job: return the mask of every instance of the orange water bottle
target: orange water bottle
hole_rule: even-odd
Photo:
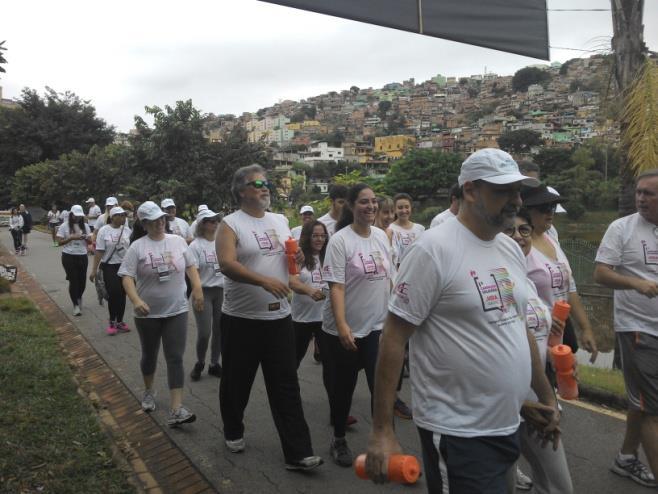
[[[552,316],[557,319],[565,323],[568,319],[571,307],[567,302],[561,301],[556,301],[553,308]],[[562,333],[557,335],[551,332],[548,339],[548,346],[553,347],[562,343]]]
[[[289,237],[285,242],[285,250],[288,261],[288,266],[289,274],[294,275],[299,274],[298,266],[295,258],[298,247],[297,241],[293,237]]]
[[[388,480],[393,483],[414,484],[418,479],[420,475],[420,465],[416,457],[409,455],[390,455],[388,465]],[[357,476],[362,479],[369,479],[365,468],[366,458],[366,454],[361,454],[356,459],[354,463],[354,468]]]
[[[564,400],[570,400],[578,398],[578,385],[574,373],[575,358],[571,349],[568,345],[560,344],[552,347],[550,350],[553,362],[556,372],[558,388],[558,393]]]

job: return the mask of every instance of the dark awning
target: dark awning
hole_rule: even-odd
[[[546,0],[262,0],[267,2],[364,22],[518,54],[549,61],[548,30]]]

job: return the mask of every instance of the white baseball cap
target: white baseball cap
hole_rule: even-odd
[[[89,198],[84,202],[87,203],[95,202],[95,199],[92,197]]]
[[[84,217],[85,215],[84,211],[81,205],[75,205],[71,207],[70,214],[74,215],[76,217]]]
[[[567,211],[562,205],[558,203],[556,206],[556,213],[566,213]],[[555,194],[559,195],[558,191],[554,188],[549,186],[547,186],[547,190],[552,193]]]
[[[491,148],[484,148],[472,154],[462,163],[458,181],[460,187],[466,182],[472,182],[478,180],[483,180],[489,183],[502,185],[520,182],[524,185],[535,187],[539,185],[539,180],[521,174],[518,165],[511,155],[499,149]]]
[[[209,209],[207,205],[205,204],[201,204],[197,206],[199,207],[198,208],[197,213],[200,213],[202,211],[207,210]]]
[[[198,215],[197,216],[197,221],[201,222],[205,219],[213,218],[217,218],[221,215],[218,213],[216,213],[209,209],[205,209],[205,210],[200,211]]]
[[[118,214],[126,214],[126,212],[123,208],[119,206],[116,206],[111,209],[109,214],[110,216],[111,217]]]
[[[107,198],[106,197],[105,206],[113,206],[118,205],[118,201],[116,197],[111,196]]]
[[[165,209],[169,207],[175,207],[175,204],[173,200],[174,199],[168,198],[161,200],[161,205],[162,209]]]
[[[300,210],[300,214],[309,213],[310,213],[314,214],[314,210],[312,206],[308,205],[303,205]]]
[[[137,215],[139,220],[144,220],[153,221],[167,215],[162,211],[158,205],[152,201],[146,201],[140,205],[137,211]]]

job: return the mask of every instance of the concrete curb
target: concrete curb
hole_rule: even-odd
[[[117,462],[133,471],[130,480],[139,492],[154,493],[172,492],[190,494],[205,494],[218,492],[187,456],[168,436],[157,422],[141,410],[141,404],[86,339],[30,274],[23,267],[14,255],[1,253],[0,261],[19,267],[17,280],[11,290],[29,297],[35,304],[56,333],[62,350],[74,374],[74,379],[78,386],[78,392],[87,399],[97,411],[101,425],[112,441]]]
[[[602,389],[585,385],[579,382],[579,391],[580,399],[608,407],[609,408],[621,411],[626,411],[628,408],[628,402],[627,398]]]

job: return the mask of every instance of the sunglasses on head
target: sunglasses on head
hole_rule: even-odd
[[[263,188],[268,188],[270,184],[267,180],[256,179],[258,180],[251,181],[246,183],[247,186],[251,186],[258,189]]]
[[[523,224],[516,227],[513,226],[504,230],[503,229],[503,233],[512,238],[517,230],[519,235],[524,238],[528,238],[532,234],[533,228],[530,224]]]
[[[555,213],[557,208],[557,203],[546,203],[548,204],[544,204],[531,206],[528,207],[538,211],[541,213],[546,214],[551,213]]]

